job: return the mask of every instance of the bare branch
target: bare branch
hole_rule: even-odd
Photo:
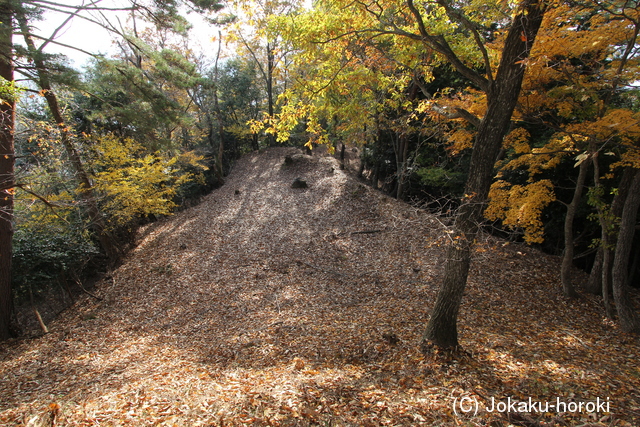
[[[51,9],[52,7],[64,9],[68,9],[96,11],[125,11],[134,10],[138,7],[132,7],[114,8],[93,6],[101,0],[96,1],[91,3],[92,6],[83,6],[65,4],[44,0],[30,0],[24,3],[34,4],[45,9]],[[64,13],[69,13],[68,11]]]
[[[55,209],[64,207],[51,202],[44,197],[28,189],[25,184],[15,183],[12,188],[19,188],[25,192],[36,198],[44,203],[51,211],[54,215],[69,225],[69,222],[58,214]]]
[[[27,33],[27,35],[56,45],[74,50],[95,58],[103,58],[103,55],[90,52],[80,48],[63,43],[54,40],[48,37],[45,37],[30,33]],[[25,34],[22,32],[17,32],[13,34],[24,36]]]
[[[80,10],[76,10],[76,13],[73,13],[69,14],[62,24],[57,27],[50,36],[48,40],[44,41],[38,49],[39,52],[42,52],[45,47],[52,41],[50,40],[54,40],[59,32],[68,24],[79,11]]]

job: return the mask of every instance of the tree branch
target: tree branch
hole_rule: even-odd
[[[472,34],[475,42],[482,54],[485,65],[487,77],[489,83],[493,82],[493,78],[491,68],[491,64],[488,53],[476,28],[476,25],[469,20],[462,12],[453,8],[447,1],[441,0],[437,0],[440,5],[445,9],[449,17],[462,23]]]
[[[432,102],[432,109],[438,113],[449,119],[461,118],[465,120],[472,125],[477,128],[480,126],[481,119],[474,115],[470,112],[460,107],[456,107],[454,111],[448,111],[447,107],[442,107],[435,102]],[[425,86],[418,79],[414,79],[414,81],[418,86],[425,97],[429,100],[433,99],[432,95],[428,92]]]
[[[61,208],[61,206],[52,203],[42,196],[28,189],[25,184],[16,183],[12,188],[19,188],[27,193],[43,202],[51,211],[53,214],[66,223],[69,224],[69,223],[66,219],[62,217],[56,212],[55,208]]]
[[[472,69],[465,65],[455,53],[442,35],[435,36],[430,34],[427,30],[423,20],[422,15],[415,5],[413,0],[406,0],[407,4],[417,23],[420,34],[420,39],[430,47],[446,57],[449,62],[453,65],[458,72],[478,86],[483,92],[489,92],[490,81]]]
[[[98,54],[92,53],[80,48],[63,43],[54,40],[50,38],[45,37],[30,33],[26,34],[37,39],[63,47],[71,49],[85,54],[92,57],[97,58],[103,58],[103,54]],[[19,35],[24,36],[25,34],[21,32],[16,32],[15,35]]]
[[[72,5],[61,3],[44,0],[29,0],[28,3],[33,4],[46,9],[49,9],[53,7],[68,9],[102,11],[126,11],[133,10],[137,9],[137,6],[132,7],[114,8],[107,7],[89,6],[84,6]],[[98,0],[90,3],[92,6],[103,0]]]

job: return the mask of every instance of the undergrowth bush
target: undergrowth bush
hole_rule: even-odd
[[[59,286],[67,286],[66,282],[82,276],[84,268],[90,260],[99,254],[99,250],[86,234],[73,229],[59,230],[41,230],[37,233],[32,232],[26,227],[19,227],[14,235],[13,243],[14,247],[13,256],[13,273],[12,280],[17,304],[27,303],[32,297],[36,300],[54,287]]]

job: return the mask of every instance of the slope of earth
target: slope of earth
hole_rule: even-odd
[[[622,335],[615,326],[603,321],[599,301],[585,297],[573,302],[557,297],[559,261],[529,248],[488,238],[478,246],[460,318],[461,341],[468,355],[454,358],[444,353],[423,357],[417,346],[442,275],[446,228],[437,218],[373,191],[344,174],[331,157],[308,157],[288,147],[248,155],[239,161],[223,187],[211,193],[201,204],[142,230],[136,250],[95,289],[102,301],[86,296],[50,325],[51,333],[34,339],[4,343],[0,349],[0,425],[130,426],[304,425],[545,426],[589,425],[616,426],[640,425],[638,341]],[[290,188],[295,177],[303,177],[310,186],[304,189]],[[526,408],[507,404],[531,398],[534,405]],[[509,412],[490,411],[496,401]],[[283,165],[286,155],[293,155],[293,164]]]

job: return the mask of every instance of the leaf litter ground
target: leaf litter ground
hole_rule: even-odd
[[[488,237],[478,245],[458,324],[465,353],[421,355],[418,345],[442,275],[447,229],[436,217],[370,189],[343,172],[333,157],[307,156],[292,148],[276,148],[242,157],[223,187],[210,194],[197,206],[140,230],[137,248],[94,289],[103,301],[85,296],[50,325],[51,334],[4,344],[0,348],[0,425],[139,426],[296,425],[375,426],[381,425],[468,426],[640,426],[640,378],[638,341],[604,320],[600,302],[593,296],[568,302],[557,295],[559,260],[528,247]],[[608,402],[608,412],[541,410],[490,412],[492,402],[525,401],[538,402]],[[290,188],[295,177],[302,177],[310,186],[305,189]],[[294,163],[285,166],[284,156],[293,155]]]

